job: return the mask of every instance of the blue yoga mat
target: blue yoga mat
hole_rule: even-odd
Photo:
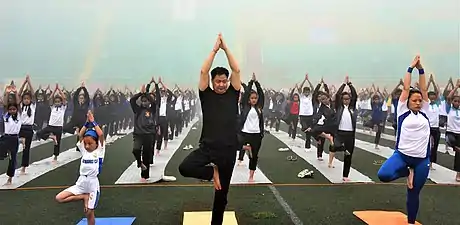
[[[105,218],[96,218],[96,224],[99,225],[132,225],[136,218],[134,217],[107,217]],[[78,221],[77,225],[87,225],[87,220],[88,219],[84,218],[79,222]]]

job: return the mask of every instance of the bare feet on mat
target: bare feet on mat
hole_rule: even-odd
[[[6,186],[12,185],[12,177],[8,177],[8,178],[5,184],[3,185]]]
[[[54,156],[52,162],[54,164],[58,163],[57,162],[57,156]]]
[[[217,166],[213,166],[214,171],[213,178],[213,182],[215,189],[216,190],[220,190],[222,189],[220,181],[219,174]]]
[[[249,183],[254,183],[255,182],[254,178],[251,178],[251,176],[248,180]]]
[[[351,179],[347,177],[343,177],[343,182],[349,182],[350,180]]]
[[[25,167],[21,167],[20,175],[26,175],[26,168]]]
[[[147,179],[143,178],[141,178],[140,182],[142,183],[146,183],[147,181]]]
[[[238,160],[237,165],[238,166],[242,166],[243,165],[243,161],[242,160]]]
[[[330,168],[334,168],[336,167],[331,164],[328,164],[328,167]]]
[[[407,185],[409,189],[412,189],[413,187],[414,171],[412,168],[409,168],[409,174],[407,178]]]

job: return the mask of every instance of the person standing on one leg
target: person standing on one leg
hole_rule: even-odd
[[[167,88],[163,83],[160,77],[159,82],[162,86],[162,90],[160,91],[161,97],[160,105],[158,111],[159,115],[158,120],[158,127],[159,131],[157,133],[155,142],[156,144],[157,156],[162,148],[163,140],[164,142],[164,148],[162,149],[166,149],[167,147],[169,137],[168,132],[168,109],[167,111],[168,103]]]
[[[4,134],[0,138],[0,159],[3,159],[9,156],[9,161],[8,165],[7,174],[8,178],[5,185],[12,185],[12,180],[15,174],[16,166],[16,161],[19,144],[19,134],[22,124],[21,119],[19,113],[19,109],[18,104],[14,103],[8,103],[5,108],[8,112],[1,116],[3,121],[4,127]]]
[[[64,117],[67,106],[65,96],[59,88],[57,83],[55,89],[51,94],[50,101],[51,106],[50,107],[51,111],[48,123],[48,126],[41,130],[36,133],[37,138],[41,139],[46,140],[50,137],[54,142],[53,163],[57,163],[57,159],[60,153],[60,146],[63,129],[64,121]]]
[[[84,205],[84,211],[86,215],[88,225],[95,225],[95,216],[94,212],[100,197],[100,186],[98,176],[101,171],[104,158],[105,150],[104,136],[102,131],[98,124],[94,120],[94,116],[90,110],[87,115],[87,121],[83,128],[79,129],[79,139],[77,145],[82,155],[80,169],[80,175],[75,185],[72,186],[60,192],[55,198],[58,203],[65,203],[73,201],[83,201]]]
[[[130,100],[130,104],[134,114],[133,148],[133,154],[136,160],[138,168],[141,168],[141,182],[146,182],[149,177],[149,166],[152,160],[152,151],[154,140],[157,130],[156,112],[160,102],[160,98],[156,98],[156,102],[153,98],[148,89],[143,85],[140,93],[134,95]],[[156,96],[160,96],[158,84],[155,82],[155,88]],[[136,104],[139,98],[141,103],[140,105]],[[154,82],[153,77],[151,82]]]
[[[356,90],[352,84],[347,76],[344,83],[342,85],[338,90],[335,97],[336,117],[336,122],[339,126],[334,139],[334,149],[345,152],[344,156],[343,173],[343,181],[346,182],[350,181],[349,176],[355,144],[355,138],[356,126],[358,111],[356,107],[358,96]],[[349,85],[350,93],[344,91],[345,85]],[[330,154],[334,154],[331,151]]]
[[[30,150],[34,132],[33,133],[36,105],[33,101],[33,95],[34,91],[30,82],[30,77],[27,75],[26,79],[19,91],[19,95],[21,96],[21,109],[20,114],[22,123],[21,128],[19,135],[20,139],[22,139],[23,149],[22,159],[21,166],[21,174],[25,174],[26,169],[29,165],[30,161]],[[26,89],[26,91],[23,90]]]
[[[236,158],[236,153],[239,148],[237,119],[238,113],[238,101],[241,87],[240,70],[238,65],[234,57],[229,50],[220,33],[213,49],[204,63],[201,69],[199,85],[199,95],[201,103],[203,125],[199,148],[195,150],[186,157],[179,167],[180,173],[185,177],[191,177],[203,180],[213,180],[215,191],[211,225],[221,225],[223,222],[223,217],[227,202],[227,196]],[[211,73],[212,90],[209,86],[209,72],[215,57],[220,48],[223,50],[227,57],[229,65],[232,71],[229,84],[229,72],[226,68],[220,67],[214,68]]]
[[[240,117],[240,122],[243,150],[249,151],[249,178],[248,180],[250,183],[254,182],[254,174],[257,167],[258,155],[261,145],[264,134],[264,122],[263,111],[265,96],[264,98],[264,93],[259,83],[256,79],[255,75],[253,72],[252,80],[248,83],[248,87],[243,95],[242,100],[242,109]],[[244,154],[239,153],[239,162],[243,161]],[[257,91],[252,90],[253,83],[254,85],[255,83]]]
[[[426,80],[424,70],[420,61],[420,57],[416,56],[407,71],[404,78],[404,87],[399,100],[397,111],[397,131],[395,151],[384,163],[378,171],[378,177],[383,182],[390,182],[403,177],[407,177],[407,204],[408,224],[413,225],[415,224],[419,206],[419,195],[428,177],[430,162],[430,121],[425,113],[429,108],[429,103]],[[410,88],[413,68],[417,68],[419,72],[419,85],[420,90]]]
[[[446,138],[446,142],[449,147],[452,147],[455,152],[453,169],[456,171],[456,181],[460,183],[460,96],[456,94],[460,87],[460,79],[458,79],[455,88],[451,91],[447,97],[447,102],[450,104],[447,110]]]
[[[426,113],[429,119],[430,123],[431,153],[430,158],[430,169],[434,171],[433,163],[437,163],[437,153],[441,135],[440,128],[439,129],[440,121],[440,109],[439,102],[440,104],[439,91],[432,75],[430,75],[427,88],[428,89],[432,83],[435,91],[429,91],[428,96],[430,100],[430,104],[429,109]]]
[[[306,134],[305,141],[305,146],[303,146],[307,149],[311,149],[311,133],[307,132],[304,131],[308,128],[312,126],[313,118],[313,103],[312,98],[311,91],[313,88],[313,86],[309,80],[308,75],[308,73],[307,73],[303,82],[301,83],[299,89],[298,87],[298,92],[301,93],[300,98],[300,104],[299,113],[300,123],[302,128],[300,129]],[[309,87],[303,87],[306,81],[307,83],[308,81]]]

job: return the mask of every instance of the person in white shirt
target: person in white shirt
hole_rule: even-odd
[[[33,95],[34,91],[30,82],[30,77],[27,75],[26,79],[20,89],[19,94],[21,97],[21,101],[20,105],[21,107],[20,114],[22,125],[20,130],[19,137],[23,145],[23,149],[21,167],[21,174],[25,174],[25,169],[29,166],[30,160],[30,150],[33,137],[34,133],[33,128],[34,128],[34,124],[36,108],[36,104],[32,100],[34,96]],[[24,90],[27,86],[27,90],[25,92]]]
[[[358,111],[356,106],[358,97],[356,90],[350,81],[348,75],[344,82],[341,86],[336,93],[335,98],[335,105],[336,117],[335,115],[336,124],[338,124],[338,128],[334,136],[334,148],[329,153],[334,159],[335,152],[344,152],[343,179],[344,182],[349,182],[350,180],[348,177],[350,172],[352,161],[352,156],[354,151],[355,145],[356,122],[357,122]],[[345,92],[344,90],[347,85],[351,92]]]
[[[63,129],[65,112],[67,107],[64,93],[60,90],[58,84],[56,84],[56,88],[51,95],[51,107],[50,105],[51,111],[48,126],[41,130],[36,133],[37,138],[41,139],[46,140],[50,137],[54,142],[54,149],[53,154],[54,156],[53,163],[57,163],[57,158],[60,153],[60,146]]]
[[[160,104],[158,111],[159,115],[158,116],[158,130],[156,136],[154,145],[156,145],[157,155],[159,154],[162,147],[163,141],[164,143],[164,149],[168,148],[167,147],[169,137],[168,128],[168,118],[170,111],[167,110],[168,105],[168,101],[172,98],[167,94],[168,90],[160,78],[158,83],[162,85],[162,89],[160,93],[161,97]]]
[[[238,163],[240,166],[243,160],[245,152],[249,152],[249,177],[248,182],[254,182],[254,174],[257,167],[258,160],[258,156],[264,134],[264,123],[263,110],[265,98],[263,90],[260,85],[260,84],[256,79],[254,72],[251,80],[248,84],[248,86],[243,95],[241,105],[242,106],[240,118],[241,140],[243,148],[240,152],[238,159]],[[255,83],[257,91],[254,91],[252,88]]]
[[[430,123],[431,153],[430,158],[430,169],[433,170],[433,163],[437,163],[437,155],[441,134],[439,126],[440,126],[440,106],[439,91],[435,82],[432,75],[430,75],[427,89],[432,84],[434,88],[434,91],[428,91],[428,95],[430,102],[429,108],[426,113],[429,119]]]
[[[447,124],[446,133],[447,145],[453,148],[455,152],[454,165],[454,170],[457,172],[456,177],[456,181],[460,183],[460,96],[456,94],[458,89],[460,88],[460,79],[458,79],[455,88],[451,91],[447,97],[447,101],[450,101],[450,106],[447,111]]]
[[[84,204],[84,211],[87,217],[88,225],[95,225],[95,209],[97,206],[100,196],[100,186],[98,176],[101,171],[105,152],[104,137],[103,132],[99,126],[94,120],[94,116],[90,110],[87,116],[87,122],[84,127],[80,129],[79,135],[80,139],[77,143],[77,147],[80,149],[80,153],[82,154],[80,167],[79,171],[80,175],[75,185],[72,186],[60,192],[55,198],[58,203],[65,203],[73,201],[79,201],[83,200]]]
[[[7,174],[8,178],[5,185],[12,185],[12,180],[15,174],[17,153],[19,146],[19,134],[21,127],[22,122],[18,110],[18,105],[15,103],[9,103],[6,107],[7,111],[2,117],[3,122],[4,126],[4,134],[0,138],[0,159],[5,159],[3,158],[9,157],[9,161],[8,165]]]
[[[404,88],[400,97],[397,109],[397,131],[395,151],[383,164],[378,172],[379,179],[383,182],[390,182],[403,177],[407,177],[407,185],[408,187],[407,200],[408,225],[414,225],[419,207],[419,195],[428,177],[429,171],[430,161],[429,157],[430,153],[430,124],[426,112],[429,108],[427,86],[424,70],[420,62],[420,56],[416,56],[407,71],[404,78]],[[411,79],[411,74],[415,66],[419,72],[419,86],[420,90],[410,89]]]
[[[300,98],[299,115],[300,123],[302,128],[300,129],[306,134],[305,141],[305,146],[303,146],[307,149],[311,149],[311,133],[309,132],[305,132],[308,128],[312,126],[313,120],[313,116],[314,112],[313,103],[311,92],[312,88],[313,90],[313,86],[311,83],[308,78],[308,73],[307,73],[304,80],[301,84],[298,90],[299,93],[303,93],[299,96]],[[306,81],[307,83],[308,81],[309,87],[303,87]]]

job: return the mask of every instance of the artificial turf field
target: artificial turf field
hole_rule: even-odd
[[[286,157],[295,154],[290,151],[280,153],[277,149],[287,146],[270,134],[266,134],[260,153],[259,169],[272,181],[274,185],[233,185],[230,190],[227,211],[235,211],[238,223],[244,225],[294,224],[275,196],[270,187],[273,186],[303,224],[320,225],[332,224],[355,225],[365,224],[353,215],[354,210],[390,210],[405,212],[405,199],[406,191],[405,180],[400,180],[387,185],[379,182],[376,175],[383,158],[358,148],[354,151],[352,167],[373,180],[376,184],[333,184],[315,168],[299,157],[297,161],[287,161]],[[213,193],[212,183],[207,183],[192,179],[182,178],[177,169],[182,159],[191,151],[181,149],[186,145],[197,145],[201,129],[199,121],[186,137],[167,165],[165,174],[177,177],[177,182],[162,182],[153,184],[131,185],[115,185],[115,181],[133,161],[132,150],[132,135],[127,135],[107,147],[103,169],[99,177],[102,188],[100,201],[96,213],[96,217],[116,217],[121,216],[136,217],[134,224],[152,224],[177,225],[182,224],[183,212],[196,211],[209,211],[212,205]],[[59,225],[76,224],[83,216],[83,207],[81,202],[62,204],[55,203],[54,197],[57,193],[68,186],[73,185],[78,176],[79,159],[35,179],[18,189],[0,191],[0,224],[9,225],[22,224],[26,225],[35,224]],[[460,186],[437,185],[429,180],[422,191],[418,221],[423,224],[434,225],[460,224],[458,214],[460,207]],[[52,153],[52,145],[48,143],[31,149],[31,162],[49,157]],[[438,164],[450,169],[453,163],[453,157],[447,154],[439,153]],[[315,171],[314,178],[298,179],[297,173],[306,168]],[[74,146],[75,140],[72,136],[62,142],[61,149],[68,149]],[[371,143],[374,137],[357,133],[357,139]],[[395,143],[382,138],[381,145],[391,147]],[[0,161],[0,168],[6,173],[7,161]],[[281,124],[281,131],[287,131],[287,125]],[[334,169],[341,173],[341,166]],[[393,130],[386,130],[390,135]]]

